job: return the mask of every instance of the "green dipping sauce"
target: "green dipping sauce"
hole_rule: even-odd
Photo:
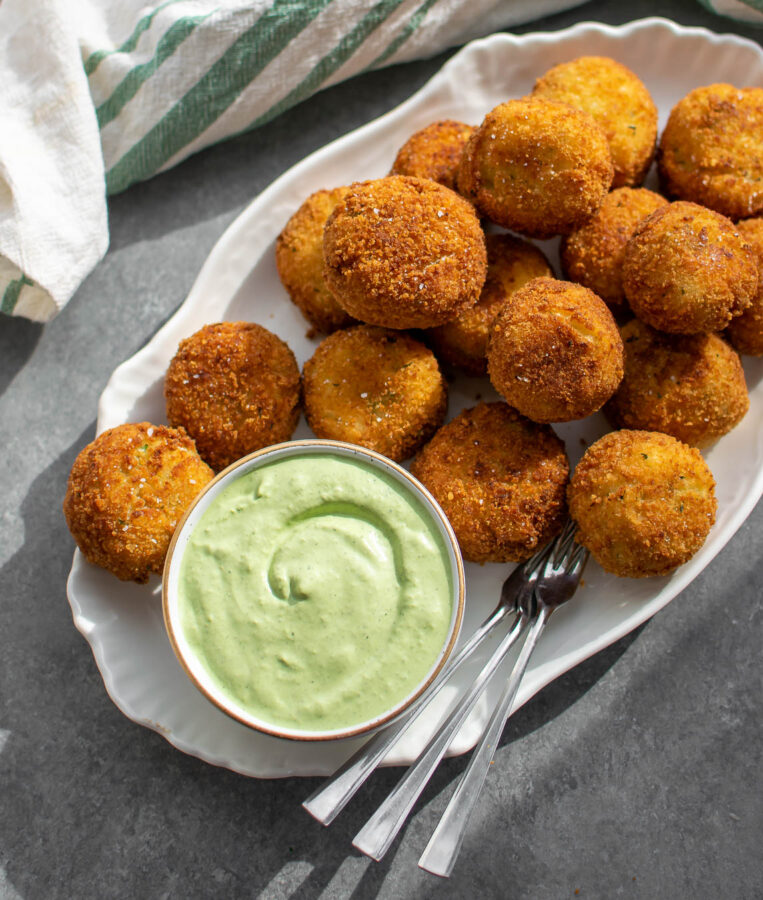
[[[445,542],[426,507],[398,481],[359,458],[306,452],[273,460],[240,475],[214,498],[194,528],[183,554],[178,581],[181,628],[190,646],[220,690],[249,713],[269,724],[307,731],[347,729],[378,716],[404,699],[426,676],[440,653],[450,628],[453,600],[451,569]]]

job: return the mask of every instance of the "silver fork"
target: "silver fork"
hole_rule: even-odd
[[[477,649],[510,613],[515,612],[515,619],[509,632],[496,652],[501,651],[501,660],[527,626],[528,618],[522,610],[532,592],[532,586],[550,549],[547,545],[522,565],[516,567],[504,582],[498,604],[460,651],[443,670],[428,691],[413,704],[406,715],[379,732],[358,750],[346,763],[303,803],[306,810],[324,825],[330,824],[379,764],[389,750],[427,708],[457,669],[475,654]],[[454,710],[449,719],[463,714],[465,697]],[[434,762],[435,767],[450,743],[449,738]],[[477,700],[479,692],[461,719],[462,723]],[[485,684],[484,669],[476,681],[480,684]],[[451,721],[450,735],[455,734]],[[441,744],[443,735],[438,732]]]
[[[589,552],[574,542],[576,526],[570,521],[560,536],[547,560],[534,588],[534,609],[525,612],[535,617],[507,684],[482,738],[419,862],[419,866],[430,872],[445,877],[450,875],[464,838],[469,818],[479,796],[507,719],[510,715],[519,686],[535,646],[553,611],[572,597],[578,586]]]

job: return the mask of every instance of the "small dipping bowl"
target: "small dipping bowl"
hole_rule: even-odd
[[[375,452],[350,444],[326,440],[301,440],[272,446],[246,456],[223,471],[200,492],[179,524],[170,545],[163,574],[163,615],[172,648],[190,680],[220,710],[252,729],[281,738],[310,741],[343,739],[369,733],[398,717],[430,685],[445,664],[457,640],[462,621],[465,589],[462,557],[452,527],[432,495],[402,467]],[[229,573],[232,562],[218,551],[226,533],[245,536],[233,563],[255,586],[233,598]],[[340,697],[351,705],[342,722],[329,723]],[[236,518],[245,507],[254,510],[250,537]],[[232,622],[232,639],[214,644],[221,621]],[[274,697],[275,708],[285,712],[263,714],[258,697]],[[406,652],[385,637],[401,635],[414,641]],[[286,527],[280,534],[268,509],[283,502],[287,506],[274,514]],[[193,558],[201,547],[209,562],[196,573]],[[339,610],[323,610],[315,596],[339,602]],[[307,678],[297,692],[290,694],[295,673]],[[418,531],[409,526],[409,515],[422,523]],[[358,478],[353,490],[343,472]],[[388,698],[383,693],[387,680],[394,682]],[[275,636],[276,645],[269,646],[262,636]],[[310,558],[312,569],[302,570],[302,560]],[[360,682],[352,685],[350,674],[357,671]],[[365,501],[378,489],[382,499]],[[439,605],[426,611],[436,593]],[[351,568],[343,584],[341,567]],[[371,711],[361,712],[369,697]],[[250,596],[263,598],[250,606]]]

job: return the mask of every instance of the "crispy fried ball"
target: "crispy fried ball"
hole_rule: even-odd
[[[575,470],[568,489],[569,512],[578,525],[577,540],[586,547],[605,570],[619,576],[640,577],[668,574],[691,558],[703,544],[714,521],[717,505],[714,493],[715,481],[700,452],[667,435],[655,432],[622,430],[609,433],[589,447]]]
[[[282,340],[260,325],[244,322],[223,322],[206,326],[181,343],[169,366],[165,381],[165,394],[168,420],[171,424],[184,427],[195,441],[201,457],[215,470],[220,470],[248,453],[290,438],[296,426],[299,414],[300,384],[299,370],[293,353]]]
[[[413,462],[411,471],[433,494],[451,522],[465,559],[477,562],[523,561],[561,531],[566,514],[565,489],[569,476],[569,467],[563,444],[550,427],[532,423],[503,402],[492,402],[467,409],[439,430]]]
[[[485,280],[486,254],[484,237],[479,220],[472,206],[454,192],[430,180],[404,176],[390,176],[381,179],[354,184],[329,218],[324,233],[324,255],[327,284],[347,313],[367,323],[398,329],[433,327],[451,319],[476,302]]]
[[[455,191],[457,169],[465,146],[475,127],[453,120],[441,120],[433,123],[413,134],[399,150],[391,170],[390,174],[414,176],[433,180]]]
[[[549,278],[537,278],[518,290],[499,312],[490,335],[488,347],[488,373],[493,386],[509,403],[535,422],[560,422],[583,418],[598,410],[615,391],[623,375],[623,350],[621,338],[611,313],[602,300],[582,286]]]
[[[657,109],[646,87],[632,71],[608,57],[586,56],[553,67],[537,80],[532,96],[539,98],[566,104],[590,114],[604,132],[608,141],[614,167],[613,187],[641,185],[654,156],[657,136]]]
[[[536,238],[547,238],[557,234],[566,234],[583,225],[596,213],[610,187],[614,172],[606,135],[588,114],[565,105],[531,97],[506,102],[490,111],[467,145],[459,168],[458,181],[459,191],[474,203],[480,212],[502,226]]]
[[[562,239],[560,251],[563,269],[568,278],[587,287],[603,299],[613,311],[619,311],[627,307],[622,284],[622,266],[625,247],[639,223],[647,216],[668,202],[658,194],[643,188],[634,189],[623,187],[609,193],[595,217],[570,235]]]
[[[287,223],[276,242],[276,262],[279,276],[290,297],[310,323],[320,332],[329,333],[352,324],[354,320],[341,308],[325,283],[323,261],[323,229],[330,214],[346,193],[347,188],[342,187],[331,190],[320,190],[310,195]]]
[[[213,477],[211,469],[201,460],[192,441],[183,430],[145,423],[125,424],[105,431],[79,453],[70,472],[63,508],[68,526],[80,550],[89,561],[108,570],[120,579],[145,583],[151,573],[161,574],[169,544],[177,524],[192,500]]]
[[[733,219],[755,216],[763,213],[763,88],[740,89],[728,84],[715,84],[693,90],[673,108],[661,138],[658,154],[658,168],[663,189],[671,196],[700,203]]]
[[[474,376],[483,376],[488,373],[486,355],[489,331],[500,308],[517,289],[534,278],[553,274],[547,259],[539,249],[528,242],[507,234],[487,234],[486,238],[488,267],[486,281],[477,304],[464,312],[454,320],[427,332],[427,337],[439,359],[451,364]]]
[[[625,350],[625,374],[618,390],[605,407],[605,412],[616,427],[664,432],[690,445],[704,447],[728,432],[740,422],[750,406],[743,370],[737,353],[715,334],[671,335],[658,332],[638,320],[633,320],[622,328],[621,333]]]
[[[743,240],[749,243],[758,265],[759,279],[757,294],[754,296],[750,307],[730,322],[726,334],[732,345],[739,353],[757,356],[763,355],[763,217],[739,222],[736,227]]]
[[[731,320],[749,306],[757,289],[758,275],[750,245],[745,242],[729,220],[717,213],[693,203],[678,201],[658,209],[639,224],[625,249],[623,264],[623,285],[626,296],[635,315],[658,330],[684,334],[705,333],[722,330]]]
[[[378,452],[396,461],[410,457],[427,441],[443,421],[447,404],[447,388],[434,356],[428,348],[405,333],[371,326],[361,325],[335,333],[321,343],[311,359],[305,363],[303,374],[304,405],[308,423],[318,437],[355,443]]]

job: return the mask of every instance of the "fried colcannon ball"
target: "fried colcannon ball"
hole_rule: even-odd
[[[763,214],[763,88],[737,88],[729,84],[721,83],[695,89],[675,105],[661,137],[658,153],[658,168],[663,189],[670,196],[699,203],[734,219],[750,217]]]
[[[615,391],[623,375],[623,350],[621,338],[611,312],[600,298],[583,286],[548,278],[537,278],[516,291],[497,315],[488,343],[488,372],[492,384],[508,403],[535,422],[560,422],[583,418],[598,410]]]
[[[326,224],[323,245],[327,284],[342,307],[351,315],[366,323],[398,329],[433,327],[453,318],[478,300],[486,275],[486,255],[484,235],[474,208],[456,193],[430,180],[404,176],[390,176],[377,180],[353,184]]]
[[[731,321],[727,329],[726,335],[732,345],[739,353],[757,356],[763,355],[763,217],[739,222],[736,227],[742,239],[749,243],[758,266],[759,274],[759,281],[757,293],[753,298],[750,307]]]
[[[354,443],[376,451],[396,461],[410,457],[427,441],[443,421],[447,405],[447,388],[433,353],[406,333],[372,326],[360,325],[334,333],[319,345],[312,358],[305,363],[303,374],[304,407],[308,423],[318,437]]]
[[[471,134],[475,131],[474,127],[455,120],[441,120],[433,123],[413,134],[399,150],[391,170],[390,174],[413,176],[430,179],[455,191],[457,171],[464,148]]]
[[[145,423],[125,424],[105,431],[79,453],[70,472],[63,508],[68,526],[80,550],[90,562],[106,569],[122,580],[145,583],[151,573],[161,574],[169,544],[177,524],[192,500],[213,477],[213,472],[199,457],[193,442],[183,430]]]
[[[570,515],[578,525],[577,540],[586,547],[605,570],[619,576],[640,577],[668,574],[691,558],[703,544],[714,521],[717,505],[714,493],[714,479],[699,451],[666,434],[635,430],[622,430],[609,433],[590,446],[574,471],[568,490]]]
[[[454,320],[427,332],[427,337],[439,359],[451,364],[474,376],[483,376],[487,374],[487,363],[486,356],[489,331],[500,308],[515,291],[532,279],[553,274],[547,259],[539,249],[528,242],[507,234],[487,234],[486,238],[488,266],[486,281],[477,304],[464,312]]]
[[[667,205],[668,201],[652,191],[642,188],[633,189],[625,187],[609,192],[595,217],[570,235],[562,239],[560,251],[563,269],[569,279],[585,286],[602,298],[613,311],[618,312],[627,307],[622,284],[622,267],[625,247],[640,222],[658,208]]]
[[[530,97],[506,102],[494,108],[486,117],[467,145],[459,168],[458,185],[460,193],[472,201],[481,213],[504,227],[535,238],[546,238],[559,234],[567,234],[586,223],[598,210],[611,185],[614,171],[606,136],[590,115],[565,105]]]
[[[537,81],[532,96],[539,98],[567,104],[590,114],[602,128],[607,138],[615,171],[612,187],[633,186],[641,184],[654,157],[656,147],[658,114],[651,96],[641,80],[629,69],[608,57],[585,56],[557,65],[548,71]]]
[[[168,419],[172,425],[184,427],[194,440],[202,458],[217,472],[250,452],[290,439],[299,417],[300,375],[294,354],[282,340],[260,325],[244,322],[223,322],[206,326],[181,343],[169,366],[165,381],[165,395]]]
[[[639,224],[625,249],[622,270],[624,293],[635,315],[656,329],[672,333],[691,334],[719,331],[750,305],[757,290],[758,272],[751,248],[727,218],[695,203],[679,201],[658,209]]]
[[[276,242],[276,263],[280,279],[292,300],[315,329],[326,334],[353,324],[354,320],[338,304],[325,282],[323,262],[323,229],[330,214],[346,193],[347,188],[341,187],[330,190],[320,190],[310,195],[287,223]]]
[[[715,334],[671,335],[658,332],[638,320],[633,320],[621,329],[625,353],[625,374],[617,391],[605,406],[605,413],[616,427],[664,432],[690,445],[704,448],[735,427],[749,410],[749,399],[740,357],[727,343]]]
[[[466,409],[439,430],[413,462],[411,471],[428,489],[441,505],[453,527],[465,559],[477,562],[524,561],[561,531],[566,515],[565,489],[569,478],[569,467],[563,443],[549,426],[535,424],[504,403],[493,402]]]

